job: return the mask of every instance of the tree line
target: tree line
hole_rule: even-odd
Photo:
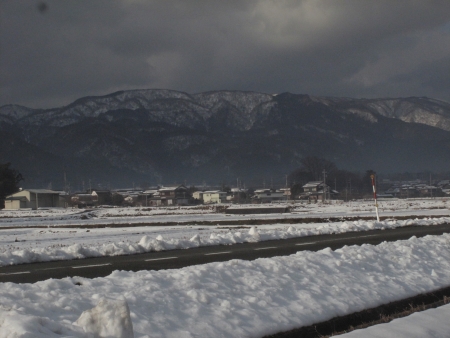
[[[22,175],[18,170],[11,168],[11,163],[0,163],[0,209],[4,209],[4,203],[6,196],[7,196],[16,192],[19,191],[19,183],[24,179]]]
[[[325,159],[312,156],[301,158],[301,166],[291,172],[288,176],[288,182],[291,188],[291,192],[294,196],[304,191],[303,190],[302,186],[311,181],[324,181],[324,171],[326,184],[341,193],[341,197],[346,195],[350,198],[360,197],[371,193],[372,189],[371,179],[370,176],[377,173],[371,169],[367,170],[362,174],[340,169],[336,165],[334,162]]]

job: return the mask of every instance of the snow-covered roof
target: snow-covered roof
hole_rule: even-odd
[[[237,188],[233,188],[232,187],[231,192],[246,192],[247,190],[248,189]]]
[[[26,200],[26,197],[24,196],[14,196],[10,195],[12,196],[8,196],[4,199],[7,200],[11,201],[14,200],[22,200],[20,201]]]
[[[179,186],[166,187],[162,187],[157,191],[173,191],[179,189],[188,189],[185,186],[181,185]]]
[[[259,189],[254,191],[255,194],[260,193],[270,192],[272,190],[270,189]]]
[[[24,189],[11,195],[9,196],[12,196],[16,194],[21,192],[26,191],[37,194],[60,194],[60,192],[46,189]]]
[[[141,193],[143,194],[153,194],[157,192],[157,190],[146,190]]]
[[[307,184],[303,185],[303,188],[308,187],[315,187],[319,185],[323,184],[323,181],[313,181],[309,182]]]

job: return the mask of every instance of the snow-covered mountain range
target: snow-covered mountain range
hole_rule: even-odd
[[[149,89],[122,91],[103,96],[93,96],[81,98],[66,106],[52,109],[35,109],[14,105],[0,106],[1,161],[10,161],[33,183],[58,182],[64,169],[77,182],[90,179],[100,182],[115,182],[123,184],[141,180],[156,183],[190,180],[215,180],[215,183],[238,177],[260,180],[274,176],[281,176],[297,167],[302,156],[313,155],[330,159],[343,168],[358,170],[370,168],[381,171],[404,170],[449,170],[450,154],[450,103],[427,98],[363,99],[318,97],[286,93],[275,95],[253,92],[231,91],[216,91],[192,94],[170,90]]]
[[[205,122],[222,111],[227,110],[231,113],[229,119],[230,125],[239,130],[248,130],[253,126],[259,115],[264,114],[264,110],[272,108],[274,95],[251,92],[229,91],[218,91],[192,94],[170,90],[147,89],[141,90],[119,91],[105,96],[87,97],[79,99],[67,106],[46,110],[29,108],[17,105],[7,105],[0,107],[0,120],[21,125],[45,125],[61,127],[79,122],[86,118],[94,118],[113,110],[146,110],[149,117],[155,121],[163,121],[184,123],[189,126],[194,122]],[[377,99],[364,99],[336,98],[308,96],[311,101],[320,103],[340,112],[355,114],[374,122],[378,121],[376,115],[398,119],[405,122],[419,123],[450,131],[450,103],[443,101],[421,97]]]

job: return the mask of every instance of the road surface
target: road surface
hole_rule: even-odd
[[[326,248],[337,249],[346,245],[378,244],[384,241],[393,241],[407,239],[413,236],[421,237],[427,235],[440,235],[444,233],[450,233],[450,224],[429,226],[411,226],[387,230],[378,230],[359,232],[350,232],[341,234],[323,235],[241,244],[201,247],[182,250],[175,250],[123,256],[112,256],[65,261],[57,261],[0,267],[0,282],[31,283],[52,278],[60,278],[78,276],[89,278],[102,277],[108,275],[115,270],[137,271],[144,270],[177,269],[187,266],[234,259],[253,260],[259,258],[290,255],[302,250],[317,251]]]

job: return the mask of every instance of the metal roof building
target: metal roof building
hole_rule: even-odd
[[[16,209],[29,208],[34,209],[52,207],[60,207],[60,201],[59,197],[60,193],[56,191],[44,189],[24,189],[14,194],[10,195],[5,198],[5,209]]]

